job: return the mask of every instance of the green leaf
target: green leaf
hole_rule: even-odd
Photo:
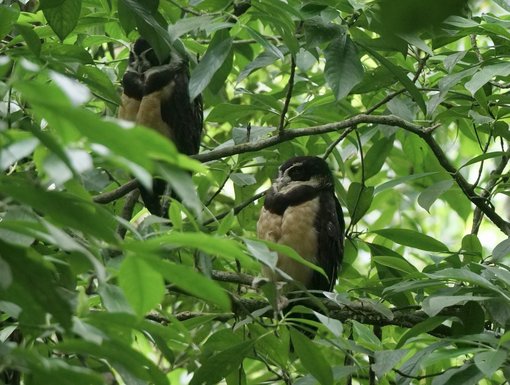
[[[15,199],[20,202],[28,205],[42,213],[46,214],[51,221],[58,225],[72,228],[106,241],[113,244],[117,243],[117,238],[115,232],[115,221],[112,215],[105,209],[91,202],[63,192],[45,190],[38,186],[24,180],[18,177],[4,177],[0,179],[0,192]]]
[[[481,243],[476,234],[468,234],[462,238],[462,250],[468,254],[472,254],[470,255],[466,255],[466,256],[469,260],[475,256],[480,257],[482,256],[482,247]]]
[[[279,59],[283,61],[284,60],[284,56],[282,52],[274,45],[263,36],[253,29],[248,26],[244,25],[243,26],[252,37],[258,43],[264,47],[266,51],[270,52],[273,55]]]
[[[381,348],[381,342],[379,339],[368,326],[365,325],[354,320],[352,320],[353,325],[353,329],[356,343],[371,349],[375,350]]]
[[[409,79],[406,72],[386,58],[373,49],[367,46],[362,44],[357,41],[356,44],[360,45],[364,49],[373,57],[389,70],[402,84],[404,86],[425,115],[426,113],[426,106],[425,102],[421,93],[417,88],[415,84]]]
[[[215,384],[219,382],[229,374],[240,367],[244,359],[252,349],[255,341],[248,341],[235,345],[212,356],[203,361],[201,366],[196,370],[192,379],[191,380],[190,385]]]
[[[218,306],[221,311],[230,311],[231,307],[231,302],[224,289],[215,282],[189,267],[183,265],[177,264],[162,260],[158,257],[152,258],[147,256],[145,260],[152,268],[160,273],[165,279],[179,288],[197,297],[202,299],[208,303]],[[138,259],[142,256],[137,255]]]
[[[0,39],[3,39],[5,35],[6,35],[10,32],[18,18],[20,13],[19,8],[15,6],[0,5]]]
[[[336,99],[341,100],[346,97],[349,93],[363,78],[363,69],[355,46],[348,35],[344,32],[340,37],[333,40],[324,51],[326,62],[324,71],[327,82],[331,88]]]
[[[70,329],[72,312],[70,303],[59,293],[59,286],[55,279],[55,275],[51,265],[45,262],[41,256],[31,249],[14,247],[0,240],[0,256],[10,269],[12,280],[10,285],[0,290],[0,299],[14,303],[20,306],[23,310],[20,319],[21,324],[28,322],[31,326],[39,322],[44,323],[44,313],[52,314],[55,321],[59,322],[65,329]]]
[[[407,229],[398,229],[395,228],[391,229],[374,230],[372,232],[391,240],[396,243],[406,246],[422,250],[437,252],[448,252],[448,247],[439,241],[422,233]]]
[[[119,284],[125,294],[126,298],[138,315],[142,317],[150,310],[154,308],[163,298],[165,291],[165,287],[161,273],[155,270],[142,259],[132,255],[125,258],[121,266],[119,273]]]
[[[339,339],[342,335],[343,331],[343,327],[342,323],[338,320],[325,316],[315,311],[313,313],[322,324],[334,335]]]
[[[420,194],[418,198],[418,202],[420,206],[430,213],[430,207],[440,196],[451,188],[453,184],[453,180],[451,179],[440,181],[428,187],[423,191]]]
[[[357,223],[370,208],[373,198],[374,191],[374,187],[368,187],[356,182],[350,184],[347,194],[347,208],[351,216],[351,226]]]
[[[0,290],[4,290],[8,289],[11,284],[13,279],[11,270],[7,262],[5,261],[0,257]],[[0,340],[1,341],[3,342],[3,340]]]
[[[381,351],[375,351],[375,363],[371,365],[372,369],[375,373],[378,378],[382,378],[384,375],[397,366],[397,365],[407,354],[410,350],[385,350]]]
[[[439,278],[445,280],[453,280],[463,282],[467,282],[472,284],[492,291],[497,293],[507,301],[510,302],[510,296],[506,292],[502,290],[497,286],[493,284],[487,279],[480,275],[469,270],[465,268],[457,269],[452,268],[448,268],[427,275],[432,278]]]
[[[488,152],[475,157],[470,160],[461,166],[458,170],[470,165],[483,161],[487,159],[499,158],[504,156],[508,156],[509,155],[505,152],[498,151],[494,152]]]
[[[503,365],[506,360],[507,356],[506,352],[502,350],[493,350],[477,353],[474,358],[474,361],[479,370],[487,377],[485,378],[491,378],[495,371],[499,369]]]
[[[118,0],[118,4],[119,14],[123,27],[128,29],[128,32],[136,25],[140,33],[149,43],[156,53],[160,61],[167,60],[169,51],[172,49],[172,42],[166,28],[167,23],[158,11],[159,0]],[[175,46],[173,48],[176,49],[179,47]]]
[[[491,297],[486,297],[465,295],[453,296],[436,296],[430,296],[426,298],[423,302],[423,309],[431,318],[437,314],[443,309],[447,307],[470,301],[485,301],[491,299]]]
[[[482,87],[494,77],[497,76],[508,76],[510,73],[510,63],[499,63],[497,64],[491,65],[484,67],[479,71],[472,76],[471,80],[465,83],[465,88],[473,95]]]
[[[81,10],[82,0],[66,0],[57,6],[43,9],[43,13],[50,26],[60,39],[62,41],[72,32],[77,25]]]
[[[383,265],[400,271],[406,274],[416,274],[418,271],[415,266],[406,261],[404,258],[401,258],[389,256],[373,256],[372,259],[375,262]]]
[[[415,325],[411,328],[405,331],[400,338],[395,348],[399,348],[404,346],[407,341],[414,337],[416,337],[435,329],[435,328],[439,326],[448,319],[451,317],[445,316],[435,316],[427,319]]]
[[[34,150],[39,143],[38,139],[31,137],[26,138],[21,138],[13,143],[7,146],[2,146],[0,153],[0,167],[2,171],[4,171],[13,164],[18,161],[30,155]]]
[[[191,175],[188,173],[178,168],[161,164],[157,166],[159,170],[158,174],[162,176],[170,185],[172,189],[177,195],[185,206],[192,210],[192,211],[197,217],[201,217],[202,204],[198,196],[195,186],[192,181]]]
[[[501,242],[493,249],[492,254],[492,258],[496,261],[498,261],[503,258],[509,255],[510,255],[510,238],[507,239]]]
[[[252,244],[255,242],[263,243],[271,250],[275,251],[280,254],[283,254],[292,259],[298,262],[311,269],[316,271],[325,276],[326,276],[323,269],[300,256],[295,250],[290,247],[286,245],[264,240],[259,240],[255,241],[251,240]]]
[[[310,373],[313,376],[318,380],[321,385],[333,385],[333,375],[331,367],[319,348],[315,344],[302,334],[291,327],[290,332],[292,343],[296,352],[300,359],[302,364]]]
[[[232,40],[227,30],[221,30],[216,32],[204,56],[192,72],[189,84],[190,99],[193,100],[205,89],[215,74],[221,67],[225,60],[228,56],[232,46]]]
[[[20,24],[16,24],[16,28],[22,35],[25,41],[32,52],[37,56],[39,56],[41,51],[42,45],[39,35],[35,32],[33,27]]]
[[[494,0],[494,2],[502,8],[507,11],[510,11],[510,1],[508,0]]]
[[[453,368],[450,370],[446,371],[441,375],[435,377],[434,381],[434,385],[474,385],[478,384],[480,380],[484,378],[484,374],[478,370],[477,366],[471,363],[468,363],[460,368]]]
[[[365,156],[364,163],[365,171],[365,180],[367,180],[373,176],[377,175],[386,161],[386,159],[393,148],[394,136],[387,138],[382,138],[378,140],[372,145],[368,151]]]
[[[113,339],[105,340],[99,345],[91,342],[80,340],[68,339],[56,345],[54,349],[67,353],[88,355],[105,359],[112,363],[116,363],[121,365],[123,369],[129,372],[137,378],[146,382],[152,382],[157,385],[168,385],[169,383],[164,373],[148,358],[143,354],[134,349],[128,344]]]
[[[174,23],[168,26],[168,32],[172,41],[176,40],[182,36],[192,31],[197,31],[202,29],[213,22],[214,17],[210,15],[201,15],[199,16],[189,17],[178,20]]]
[[[152,238],[144,242],[136,242],[128,243],[127,247],[135,251],[139,251],[143,253],[148,251],[155,252],[165,248],[183,247],[200,250],[213,256],[218,256],[229,261],[234,261],[237,259],[242,262],[250,263],[250,259],[245,253],[244,249],[235,241],[231,239],[220,237],[199,232],[171,232],[170,234]]]
[[[409,175],[391,180],[381,184],[375,188],[375,194],[377,194],[388,189],[392,189],[394,187],[399,185],[400,184],[404,183],[418,179],[424,178],[438,173],[436,172],[425,172],[427,173],[422,173]]]

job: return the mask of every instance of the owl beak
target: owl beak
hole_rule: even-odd
[[[287,175],[283,175],[285,176],[281,176],[276,179],[273,185],[274,185],[276,192],[278,192],[280,191],[291,182],[291,178]]]

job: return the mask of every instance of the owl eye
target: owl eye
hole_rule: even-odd
[[[309,180],[310,176],[306,169],[304,167],[298,166],[297,166],[290,168],[288,174],[292,180],[297,181],[305,181]]]

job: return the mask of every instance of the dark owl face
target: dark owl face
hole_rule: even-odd
[[[282,193],[288,192],[297,186],[308,185],[312,187],[321,188],[329,185],[333,185],[332,175],[326,162],[321,158],[309,156],[302,156],[292,158],[280,166],[278,175],[273,185],[276,191]]]

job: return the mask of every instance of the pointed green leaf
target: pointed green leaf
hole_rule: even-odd
[[[507,356],[506,352],[502,350],[492,350],[479,353],[475,355],[474,361],[479,370],[485,374],[486,378],[491,378],[495,371],[499,369],[503,364],[506,360]]]
[[[318,380],[321,385],[333,385],[333,375],[331,367],[323,355],[320,349],[311,341],[301,333],[294,329],[290,329],[291,340],[296,352],[300,359],[303,366]]]
[[[418,204],[428,212],[430,212],[430,206],[444,193],[450,189],[453,184],[453,180],[451,179],[438,182],[428,187],[423,191],[420,194],[418,198]]]
[[[192,72],[189,84],[189,91],[191,100],[195,99],[207,86],[215,74],[221,67],[225,60],[228,56],[232,45],[232,40],[227,30],[221,30],[216,32],[204,56]]]
[[[119,284],[123,291],[128,301],[138,315],[142,317],[149,311],[159,304],[163,298],[165,291],[165,285],[161,273],[155,270],[147,263],[142,259],[132,255],[125,258],[121,266],[119,273]]]
[[[373,232],[397,243],[406,246],[422,250],[437,252],[448,252],[448,247],[441,242],[431,237],[413,230],[391,228],[393,229],[388,229],[374,230]]]
[[[408,77],[405,71],[401,68],[396,65],[373,49],[358,42],[356,43],[361,46],[365,50],[380,63],[390,70],[393,74],[404,86],[425,115],[426,111],[426,105],[422,95],[416,86]]]
[[[218,383],[229,374],[240,367],[244,359],[252,349],[255,341],[247,341],[240,344],[235,345],[207,358],[195,372],[193,377],[191,380],[190,385],[210,385]]]
[[[331,88],[336,99],[340,100],[347,96],[352,89],[363,79],[363,69],[355,46],[347,33],[345,33],[331,42],[324,52],[326,60],[325,69],[326,80]]]
[[[44,9],[43,13],[51,28],[62,41],[72,32],[77,25],[81,10],[82,0],[65,0],[59,6]]]
[[[357,182],[352,182],[347,193],[347,207],[349,212],[351,216],[351,226],[357,223],[370,208],[373,198],[374,191],[374,187],[368,187],[361,184]]]

